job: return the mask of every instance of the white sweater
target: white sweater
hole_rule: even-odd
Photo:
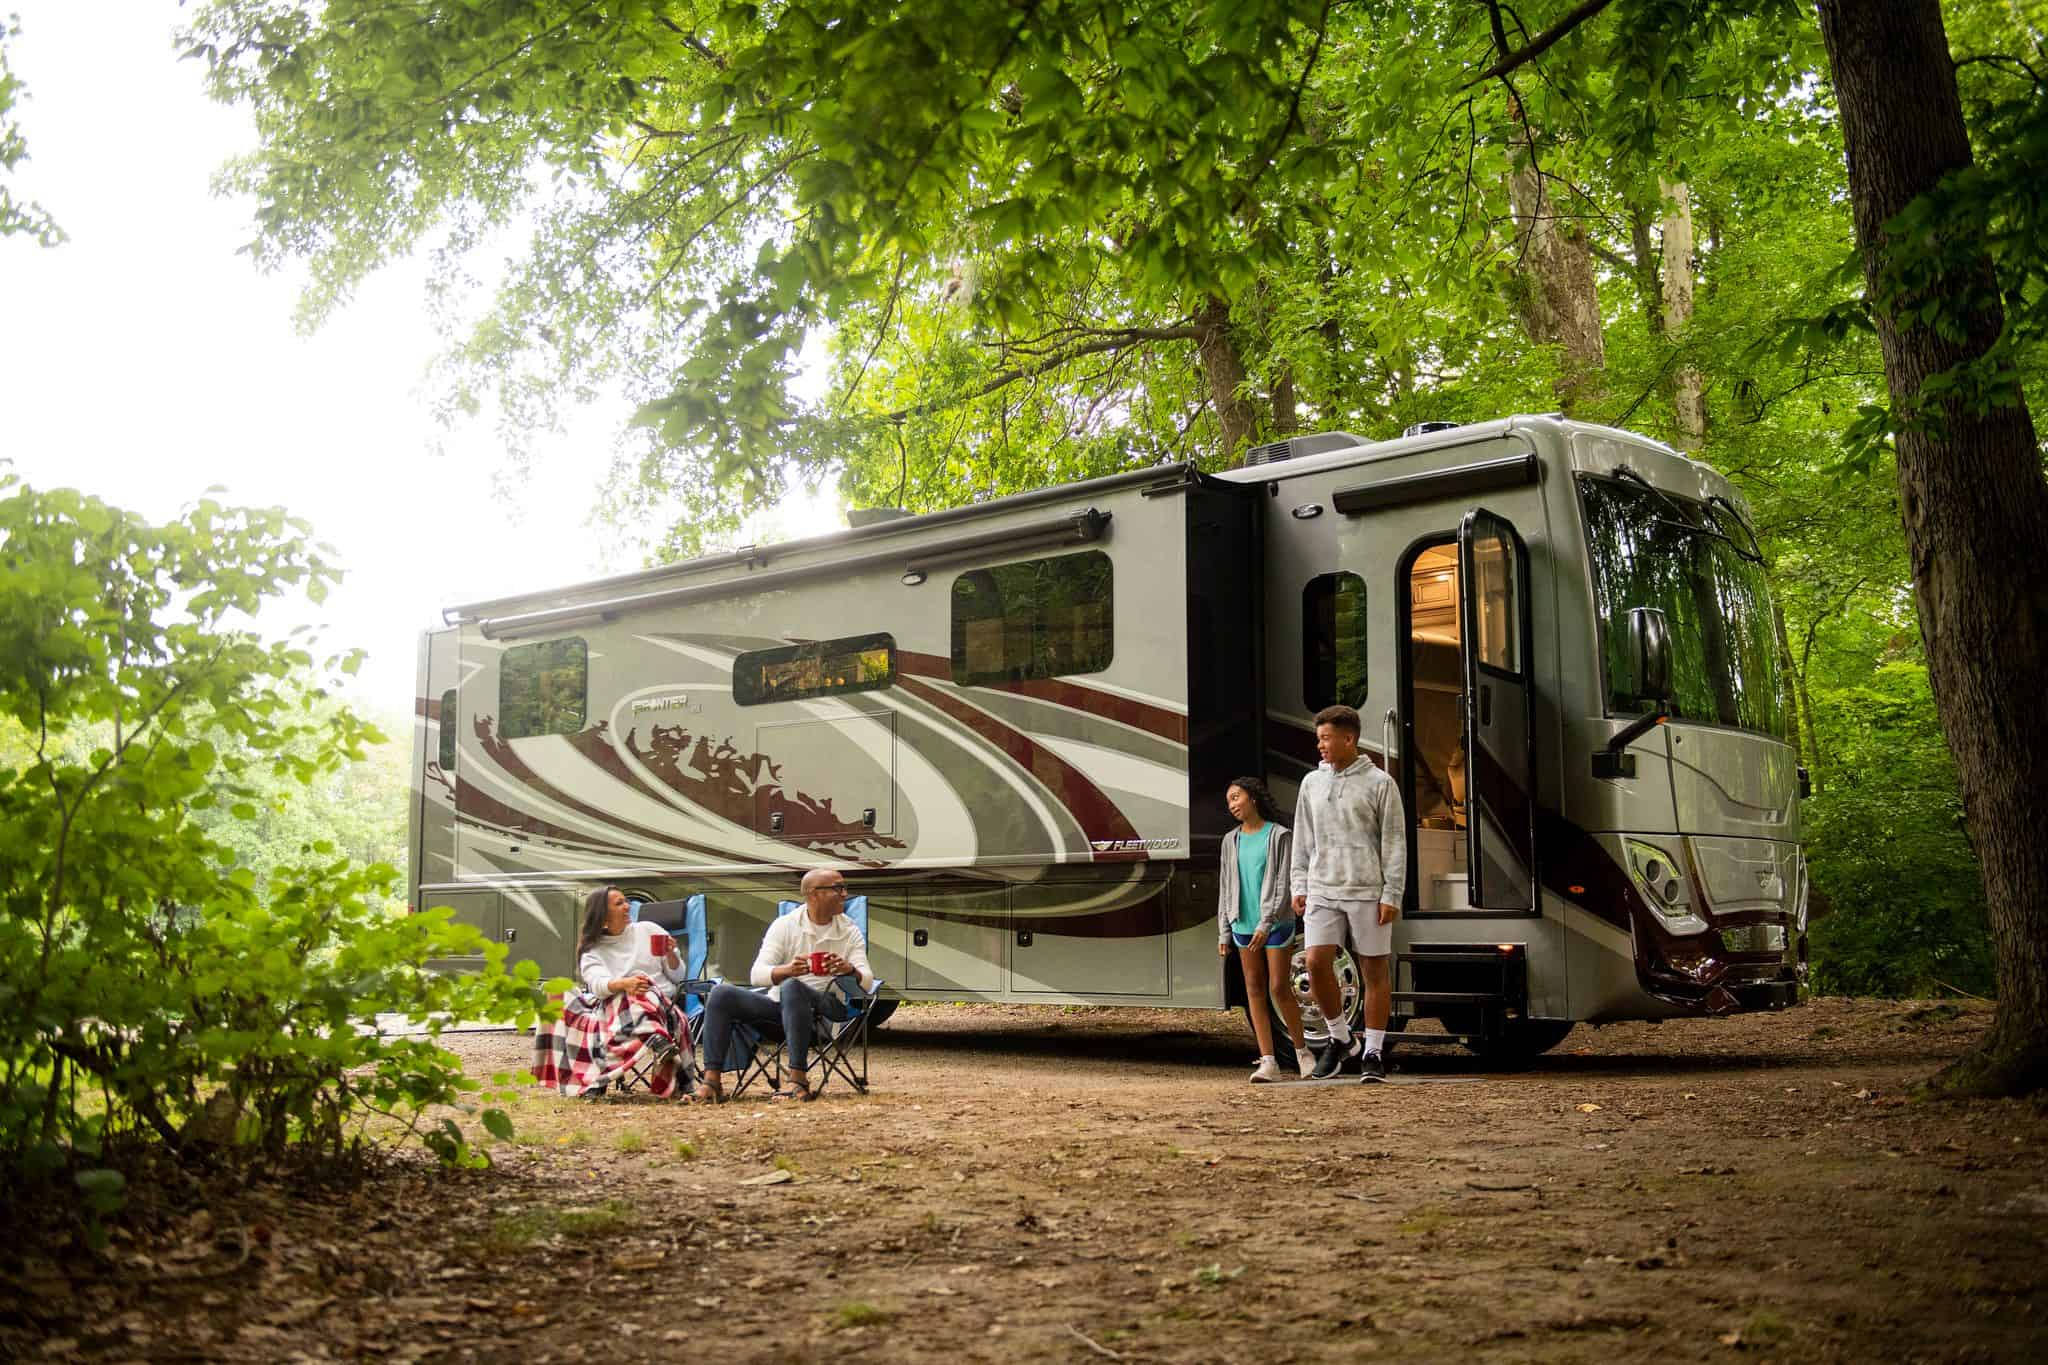
[[[869,965],[861,931],[843,912],[823,926],[813,923],[803,906],[778,917],[766,931],[750,977],[753,985],[769,987],[769,998],[779,999],[779,985],[771,983],[772,970],[795,959],[800,954],[819,952],[835,953],[853,966],[864,990],[872,988],[875,979]],[[823,990],[829,985],[830,977],[806,974],[799,978],[816,990]]]
[[[580,956],[577,976],[592,994],[602,996],[609,993],[611,981],[634,974],[643,974],[656,981],[681,981],[688,973],[681,956],[681,943],[675,942],[678,965],[670,969],[652,951],[651,942],[655,933],[667,933],[651,923],[633,922],[617,935],[603,935]]]

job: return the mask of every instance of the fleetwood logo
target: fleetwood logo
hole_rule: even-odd
[[[1104,853],[1157,851],[1175,849],[1182,843],[1178,837],[1101,840],[1090,841],[1093,852]]]

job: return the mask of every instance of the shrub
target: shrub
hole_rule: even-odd
[[[208,1143],[339,1153],[362,1141],[369,1120],[390,1115],[451,1161],[480,1162],[451,1121],[422,1128],[427,1107],[457,1100],[474,1087],[430,1036],[448,1019],[531,1020],[539,999],[531,964],[508,976],[502,950],[443,912],[393,917],[379,907],[398,877],[390,865],[357,866],[317,839],[258,882],[201,820],[252,820],[258,781],[310,783],[336,771],[382,737],[326,697],[303,639],[265,643],[245,627],[265,600],[296,588],[317,603],[338,574],[308,541],[308,527],[277,510],[228,508],[204,498],[177,520],[156,526],[73,490],[38,491],[0,474],[0,1164],[28,1177],[72,1167],[85,1204],[103,1210],[119,1203],[118,1147],[142,1139],[181,1155]],[[489,969],[461,978],[427,972],[427,959],[483,951]],[[430,1037],[386,1037],[366,1025],[379,1012],[422,1020]],[[488,1112],[485,1127],[509,1130],[502,1113]]]

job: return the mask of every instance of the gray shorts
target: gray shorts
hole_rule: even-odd
[[[1348,940],[1354,955],[1369,957],[1384,956],[1390,954],[1393,924],[1379,924],[1379,901],[1351,902],[1328,901],[1311,898],[1303,918],[1305,945],[1312,948],[1319,946],[1344,946]]]

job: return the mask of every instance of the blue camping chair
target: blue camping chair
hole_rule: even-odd
[[[813,1053],[823,1066],[812,1088],[820,1092],[835,1073],[861,1095],[868,1092],[868,1041],[870,1026],[883,984],[878,976],[870,990],[862,990],[857,975],[847,974],[834,979],[830,986],[846,1004],[850,1017],[844,1021],[829,1021],[814,1043]],[[863,895],[849,898],[843,911],[859,930],[865,945],[869,939],[867,898]],[[803,902],[787,900],[778,903],[778,918],[800,908]]]
[[[711,942],[707,924],[705,895],[698,893],[680,901],[658,902],[642,907],[639,915],[670,931],[682,945],[687,979],[678,984],[679,1000],[697,1043],[695,1084],[703,1069],[702,1020],[710,990],[723,983],[706,972]],[[781,1078],[778,1041],[745,1021],[733,1021],[730,1056],[739,1059],[738,1078],[727,1094],[735,1099],[756,1079],[765,1079],[772,1090],[781,1090]]]

